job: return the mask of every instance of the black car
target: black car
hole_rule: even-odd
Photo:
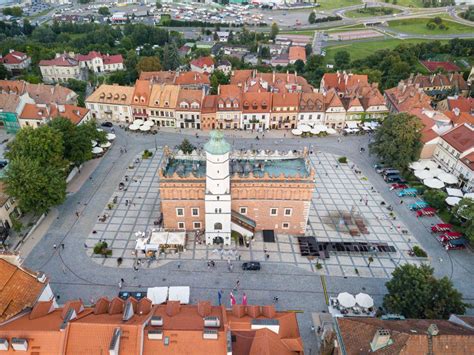
[[[111,122],[107,121],[105,122],[104,122],[100,125],[103,127],[113,127],[113,124]]]
[[[384,180],[388,183],[398,183],[403,184],[408,182],[405,179],[398,175],[391,175],[384,178]]]
[[[242,265],[242,269],[245,270],[259,270],[261,269],[261,265],[260,262],[252,261],[250,262],[244,262]]]

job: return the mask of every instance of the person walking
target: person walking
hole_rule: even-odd
[[[118,282],[119,289],[122,289],[123,284],[121,280]]]

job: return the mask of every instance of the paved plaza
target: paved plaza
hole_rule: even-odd
[[[338,156],[322,152],[317,152],[311,156],[312,164],[316,171],[316,187],[312,202],[306,235],[315,236],[318,241],[341,242],[384,242],[395,247],[398,252],[387,254],[347,253],[331,253],[330,258],[320,261],[321,268],[316,268],[316,261],[301,256],[296,237],[287,235],[276,235],[276,243],[264,243],[261,234],[257,233],[255,239],[248,248],[232,246],[235,252],[232,259],[265,261],[270,264],[288,264],[324,275],[333,276],[354,276],[388,278],[397,265],[405,263],[420,263],[420,259],[409,257],[408,252],[417,242],[410,234],[402,234],[402,230],[408,229],[400,221],[392,219],[381,196],[377,193],[366,177],[356,172],[357,168],[353,163],[341,164],[337,161]],[[136,155],[124,172],[121,180],[125,186],[122,190],[117,186],[96,222],[86,241],[88,255],[96,262],[105,266],[118,267],[117,259],[122,258],[121,267],[133,267],[139,260],[139,266],[149,268],[159,267],[173,260],[200,260],[204,263],[208,260],[225,260],[230,257],[221,255],[214,246],[208,246],[194,239],[194,233],[188,233],[186,251],[178,254],[161,254],[157,260],[147,261],[143,254],[135,255],[136,232],[148,232],[155,228],[154,223],[160,213],[159,182],[158,171],[163,154],[161,148],[149,159],[142,159],[140,154]],[[367,226],[368,233],[353,237],[345,230],[338,227],[339,216],[344,212],[350,211],[361,216]],[[112,256],[107,258],[92,253],[93,247],[98,241],[106,241],[112,250]],[[370,255],[374,259],[368,267]],[[106,221],[99,221],[102,216],[106,216]]]

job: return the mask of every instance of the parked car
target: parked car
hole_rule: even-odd
[[[244,262],[242,265],[242,269],[245,270],[254,270],[256,271],[261,269],[261,265],[260,262],[254,261],[250,261],[252,262]]]
[[[388,183],[392,183],[405,184],[408,182],[405,179],[398,175],[390,175],[385,177],[384,176],[384,180]]]
[[[378,174],[381,174],[385,168],[385,165],[382,163],[378,164],[376,164],[375,163],[374,168]]]
[[[461,250],[466,248],[467,241],[465,239],[461,238],[462,239],[457,239],[451,240],[448,242],[444,244],[444,246],[446,250]]]
[[[390,169],[384,169],[383,174],[383,176],[398,175],[400,175],[400,171],[396,169],[388,168]]]
[[[113,124],[111,122],[107,121],[100,124],[102,125],[100,126],[105,127],[113,127]]]

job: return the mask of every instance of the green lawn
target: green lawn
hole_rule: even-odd
[[[401,6],[410,7],[416,7],[421,8],[423,7],[422,2],[421,0],[398,0],[397,3],[397,5]]]
[[[340,8],[345,7],[362,4],[362,0],[320,0],[316,1],[320,4],[320,6],[315,8],[317,12],[318,11],[323,10],[328,10]]]
[[[321,30],[325,32],[342,31],[347,31],[357,29],[362,29],[366,27],[362,24],[357,24],[353,25],[345,26],[341,26],[330,28],[325,28]],[[293,34],[308,35],[312,36],[314,34],[315,30],[291,30],[289,31],[282,31],[279,33],[284,34]]]
[[[416,18],[414,19],[394,20],[388,22],[390,29],[409,34],[422,34],[427,35],[434,34],[432,35],[445,34],[452,34],[469,33],[474,32],[474,26],[470,26],[455,22],[443,19],[443,23],[449,28],[446,30],[444,30],[437,28],[430,30],[426,27],[426,25],[430,19],[428,18]]]
[[[328,63],[334,63],[334,56],[337,51],[344,50],[349,52],[352,60],[364,58],[378,50],[383,49],[392,49],[403,43],[408,44],[425,42],[429,42],[432,40],[414,39],[401,40],[399,39],[389,39],[385,40],[380,40],[363,42],[359,42],[347,44],[338,44],[326,48],[326,54],[325,61]]]
[[[356,10],[354,10],[345,12],[345,16],[352,18],[361,18],[365,17],[382,16],[386,16],[391,14],[386,14],[383,12],[381,7],[376,7],[378,8],[372,8],[370,9],[374,9],[374,13],[362,12],[359,11],[364,9]],[[392,14],[397,14],[401,12],[400,10],[396,9],[390,9],[393,11]]]

